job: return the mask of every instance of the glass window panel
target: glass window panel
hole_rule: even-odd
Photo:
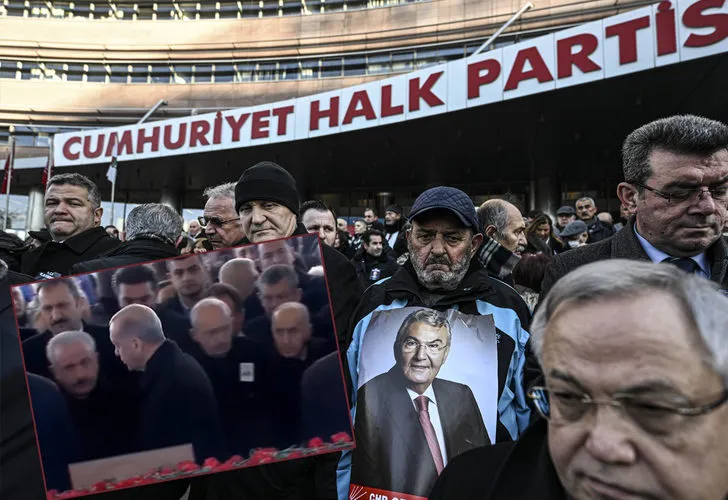
[[[127,83],[128,79],[128,65],[111,65],[110,70],[111,68],[111,72],[110,81],[113,83]]]
[[[83,76],[85,72],[83,65],[79,64],[66,64],[65,67],[66,77],[66,81],[83,81]]]
[[[460,58],[464,56],[464,46],[452,46],[450,47],[439,48],[439,52],[440,56],[449,60]]]
[[[295,80],[300,78],[300,73],[299,66],[298,62],[294,61],[288,61],[279,63],[279,69],[280,79],[291,80]]]
[[[256,72],[255,81],[268,81],[276,79],[276,63],[259,63]]]
[[[235,67],[231,64],[215,64],[214,79],[216,83],[230,83],[235,81]]]
[[[394,53],[392,56],[392,71],[404,71],[409,70],[413,68],[414,60],[414,52],[404,52],[402,53]]]
[[[306,60],[302,61],[301,66],[301,77],[308,79],[315,79],[319,78],[320,71],[319,68],[319,60],[315,59],[316,60]]]
[[[208,83],[212,82],[212,65],[196,65],[195,68],[195,80],[194,78],[195,83]]]
[[[135,65],[132,67],[131,80],[132,83],[147,83],[148,79],[148,65]]]
[[[376,55],[367,56],[367,74],[372,74],[387,73],[391,71],[391,61],[390,54],[374,54]]]
[[[38,63],[34,62],[23,61],[21,64],[21,79],[26,80],[39,80],[43,79],[43,73],[40,68]]]
[[[173,76],[172,74],[173,83],[182,84],[192,83],[192,66],[188,65],[174,65],[173,68]],[[154,66],[153,68],[153,76],[154,74]]]
[[[255,70],[255,65],[251,63],[238,63],[237,67],[239,74],[239,81],[253,81],[253,74]]]
[[[17,70],[18,70],[17,66],[17,62],[13,61],[0,61],[0,78],[16,79]]]
[[[322,59],[322,68],[321,73],[322,77],[338,77],[342,76],[342,58],[335,58],[331,59]]]
[[[345,57],[344,62],[344,76],[351,76],[366,75],[366,57],[362,55],[362,56]]]
[[[62,81],[64,72],[62,63],[46,63],[43,65],[44,69],[44,79],[54,81]]]
[[[325,10],[329,12],[334,11],[339,11],[343,10],[344,6],[344,0],[325,0],[324,4]]]
[[[103,65],[95,64],[89,64],[87,72],[87,81],[90,82],[102,83],[106,81],[106,76],[107,74],[106,69]]]
[[[151,68],[151,83],[170,83],[170,76],[171,78],[170,69],[168,66],[157,66],[153,65]]]

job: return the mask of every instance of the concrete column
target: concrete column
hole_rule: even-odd
[[[43,187],[35,186],[30,188],[28,203],[28,211],[26,221],[26,223],[28,230],[39,230],[45,227],[44,220],[44,192],[42,188]]]
[[[555,175],[549,175],[547,176],[541,176],[536,179],[535,186],[535,193],[532,193],[532,200],[535,200],[535,209],[550,215],[554,219],[556,210],[559,208],[561,201],[561,192],[559,180]]]
[[[375,207],[377,211],[378,216],[383,219],[385,214],[385,211],[388,206],[392,204],[393,197],[393,193],[389,192],[380,192],[376,194],[376,203]]]
[[[161,194],[160,203],[167,205],[171,207],[181,214],[183,209],[182,204],[182,196],[178,192],[168,189],[164,189]]]

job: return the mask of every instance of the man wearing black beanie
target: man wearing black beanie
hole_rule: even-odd
[[[246,500],[250,499],[283,500],[333,500],[337,499],[336,482],[336,470],[340,454],[335,453],[310,458],[259,466],[198,479],[193,482],[189,500]],[[295,180],[285,169],[275,163],[266,161],[248,168],[241,176],[235,188],[235,207],[240,217],[245,237],[238,244],[256,243],[308,233],[304,225],[298,221],[299,201]],[[342,342],[346,338],[349,321],[363,292],[362,286],[350,261],[337,251],[325,244],[321,244],[324,266],[326,271],[340,350],[344,359],[346,347]]]

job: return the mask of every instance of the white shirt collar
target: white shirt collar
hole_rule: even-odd
[[[635,224],[634,231],[642,247],[652,262],[659,263],[664,261],[665,259],[672,258],[671,256],[653,246],[650,242],[640,235]],[[703,252],[690,258],[697,263],[704,277],[710,278],[710,269],[707,258],[707,254],[704,250]]]
[[[426,396],[436,408],[437,403],[432,385],[430,385],[424,392],[422,395]],[[421,395],[412,390],[408,388],[407,391],[416,409],[416,403],[414,403],[415,399]]]

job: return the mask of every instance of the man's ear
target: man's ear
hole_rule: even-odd
[[[101,221],[103,213],[103,209],[104,208],[100,207],[95,210],[94,211],[94,226],[100,226]],[[113,221],[110,222],[113,224]]]
[[[621,203],[622,203],[633,215],[637,207],[637,202],[639,195],[637,187],[630,183],[626,182],[621,182],[617,188],[617,195]]]
[[[479,233],[473,236],[472,241],[472,253],[471,258],[477,253],[482,244],[484,239],[483,234]]]
[[[490,238],[493,239],[493,236],[496,232],[496,228],[494,225],[490,225],[486,227],[484,231],[484,234]]]

